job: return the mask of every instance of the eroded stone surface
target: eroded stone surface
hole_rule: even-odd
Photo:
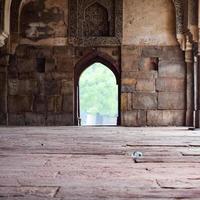
[[[166,199],[179,199],[198,200],[200,193],[199,171],[200,163],[200,156],[199,152],[200,142],[198,131],[191,132],[184,128],[130,128],[120,127],[116,128],[112,127],[45,127],[13,127],[11,128],[0,128],[0,199],[5,200],[66,200],[70,199],[83,200],[99,200],[103,198],[114,199],[118,200],[125,199],[139,199],[143,200]],[[131,154],[136,151],[143,152],[143,156],[135,161],[132,159]],[[137,114],[135,111],[135,117],[139,119],[144,113]]]

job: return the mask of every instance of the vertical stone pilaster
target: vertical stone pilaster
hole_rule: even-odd
[[[188,0],[188,28],[190,32],[192,35],[192,39],[194,42],[198,42],[198,0]]]
[[[193,47],[191,46],[193,46],[192,42],[190,42],[189,36],[187,36],[186,47],[185,55],[186,69],[186,126],[192,126],[193,124],[193,119],[194,101],[193,103],[194,95],[194,86],[193,82],[194,78],[193,73],[194,75],[193,68],[193,51],[192,53]]]
[[[185,48],[185,37],[184,32],[185,34],[184,18],[184,4],[183,0],[174,0],[175,7],[176,11],[176,26],[177,38],[182,50],[185,50],[186,46]]]
[[[7,72],[8,60],[8,56],[3,54],[0,50],[0,125],[6,125],[7,123]]]
[[[196,95],[195,93],[196,97],[196,104],[195,106],[197,110],[196,109],[195,116],[195,126],[196,128],[200,128],[200,42],[198,39],[198,62],[196,72]],[[200,37],[200,0],[198,0],[198,33]]]

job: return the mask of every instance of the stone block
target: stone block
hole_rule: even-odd
[[[24,126],[25,124],[25,119],[24,114],[11,114],[11,112],[8,116],[8,125],[11,126]]]
[[[122,85],[121,88],[121,92],[124,93],[132,93],[136,91],[135,85]]]
[[[73,94],[74,87],[73,82],[74,81],[64,80],[62,82],[61,90],[61,94],[65,95],[68,94],[66,95],[70,94]]]
[[[128,110],[128,93],[122,93],[121,96],[121,112],[124,112]]]
[[[0,113],[0,126],[5,125],[6,125],[6,114],[1,112]]]
[[[17,47],[15,51],[16,53],[14,54],[18,57],[26,57],[27,55],[28,50],[27,52],[27,50],[31,47],[29,47],[26,45],[21,45],[17,46]]]
[[[39,46],[41,47],[37,46],[25,45],[24,48],[25,53],[26,51],[25,57],[34,58],[40,57],[51,58],[53,54],[53,48],[49,46],[47,47],[43,47]],[[20,47],[21,49],[21,44]],[[18,52],[17,53],[18,55]]]
[[[158,109],[171,110],[181,110],[185,108],[185,96],[183,92],[159,92],[158,95]]]
[[[55,59],[53,58],[46,58],[45,71],[46,72],[50,72],[55,71],[56,63],[55,64]]]
[[[44,126],[45,124],[45,115],[43,114],[27,113],[25,113],[25,125],[30,126]]]
[[[151,57],[158,57],[158,58],[162,56],[163,52],[163,47],[159,46],[145,46],[147,47],[143,47],[142,50],[142,57],[150,58]]]
[[[138,126],[146,126],[147,120],[147,111],[143,110],[139,110],[138,113],[138,119],[137,117],[138,121]]]
[[[1,68],[6,68],[6,67],[9,63],[9,56],[7,55],[1,55],[0,60],[0,64]]]
[[[47,81],[46,79],[45,84],[45,91],[46,95],[50,96],[51,95],[59,95],[61,91],[61,82],[57,80],[49,80]]]
[[[122,93],[121,96],[121,112],[129,111],[132,110],[132,93]]]
[[[159,77],[167,77],[174,78],[172,77],[179,78],[184,78],[185,76],[185,64],[182,62],[176,62],[164,61],[165,60],[161,61],[160,60],[158,69],[159,73]]]
[[[73,111],[73,95],[71,94],[72,95],[68,94],[70,95],[64,95],[63,98],[63,111],[66,113],[71,113],[72,115]]]
[[[46,112],[47,108],[47,101],[45,96],[42,95],[38,95],[34,97],[33,107],[33,111],[38,113],[42,113]]]
[[[122,78],[122,85],[130,85],[131,86],[136,85],[137,82],[136,79],[130,78]]]
[[[179,46],[166,46],[162,48],[162,52],[161,57],[162,60],[170,60],[171,62],[176,61],[184,61],[184,53],[180,48]]]
[[[185,79],[181,78],[158,78],[156,81],[156,90],[162,92],[180,92],[185,90]]]
[[[136,55],[141,56],[142,52],[142,47],[134,45],[130,45],[126,46],[128,45],[123,45],[122,50],[122,54],[125,55],[129,55],[133,54]]]
[[[73,60],[70,56],[69,58],[65,57],[58,57],[57,60],[57,71],[60,72],[68,72],[73,71],[74,65]]]
[[[72,127],[73,123],[73,114],[54,114],[48,113],[46,123],[47,126],[69,126],[71,125]]]
[[[18,71],[17,64],[17,60],[16,56],[10,56],[10,62],[7,69],[8,69],[8,77],[11,78],[18,78]]]
[[[140,61],[140,65],[139,67],[140,71],[157,71],[158,69],[158,63],[159,59],[156,57],[142,57]]]
[[[36,71],[36,65],[37,67],[36,59],[32,58],[28,59],[29,58],[18,58],[17,61],[17,68],[19,73],[32,72]]]
[[[30,79],[28,80],[32,79],[36,79],[39,75],[36,71],[34,72],[30,72],[20,73],[16,76],[18,77],[12,76],[11,75],[10,79],[14,79],[25,80]]]
[[[182,110],[154,110],[150,111],[147,111],[147,125],[150,126],[184,126],[185,122],[185,112]]]
[[[146,111],[140,110],[136,110],[132,111],[122,112],[122,120],[121,125],[124,126],[145,126],[146,124]]]
[[[122,55],[122,71],[138,71],[139,61],[139,60],[138,56],[130,54],[131,55]]]
[[[47,108],[48,112],[61,112],[62,108],[62,96],[50,96],[46,99],[48,99],[47,105],[48,104]]]
[[[75,54],[75,49],[74,47],[66,46],[55,46],[54,49],[54,55],[61,57],[73,57]]]
[[[126,79],[126,78],[130,79],[129,78],[137,80],[138,79],[156,79],[158,76],[158,72],[156,71],[141,71],[133,72],[129,71],[131,72],[122,72],[122,79]]]
[[[31,94],[33,95],[37,93],[38,91],[37,85],[37,81],[35,80],[22,80],[14,79],[10,79],[8,82],[8,87],[9,95],[24,95]]]
[[[19,113],[28,112],[32,111],[33,100],[32,96],[8,96],[8,107],[9,113]]]
[[[49,73],[45,73],[45,80],[49,81],[56,80],[65,80],[72,81],[73,79],[73,73],[69,72],[53,72]]]
[[[138,91],[143,91],[154,92],[155,90],[155,79],[139,79],[137,80],[136,89]]]
[[[135,109],[139,110],[142,109],[140,110],[153,109],[157,109],[157,94],[155,93],[145,93],[135,92],[134,94],[133,92],[132,99],[132,108]]]
[[[116,58],[118,58],[121,53],[121,52],[118,47],[99,47],[97,48],[99,52],[103,52],[111,57],[112,57],[116,60],[119,60]]]
[[[0,73],[0,93],[4,92],[5,90],[5,82],[6,84],[5,75],[6,77],[5,73]]]
[[[3,95],[0,91],[0,114],[2,112],[6,112],[6,97],[4,93]]]
[[[138,126],[137,119],[138,114],[137,111],[129,111],[127,112],[123,112],[121,116],[122,120],[121,125],[123,126],[127,126],[129,127],[134,126]]]

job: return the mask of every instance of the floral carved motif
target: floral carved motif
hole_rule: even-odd
[[[112,45],[117,46],[121,44],[122,34],[122,0],[69,0],[69,6],[70,10],[69,19],[69,42],[77,46],[91,46]]]

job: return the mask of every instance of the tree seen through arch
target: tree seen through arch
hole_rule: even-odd
[[[81,125],[117,125],[118,109],[118,86],[116,82],[116,78],[112,71],[104,65],[100,63],[95,63],[84,70],[80,77],[79,82],[80,96],[80,109]]]

